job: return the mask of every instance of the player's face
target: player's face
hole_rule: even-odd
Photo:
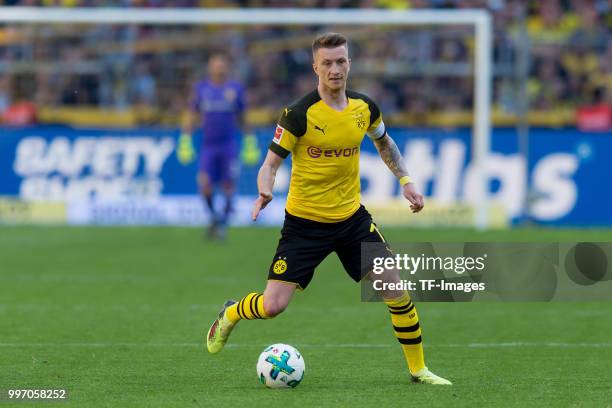
[[[213,56],[209,61],[208,65],[208,69],[209,77],[215,82],[224,82],[227,76],[227,71],[228,73],[229,66],[228,62],[225,57],[219,56]]]
[[[351,62],[348,56],[348,49],[344,46],[340,46],[335,48],[321,48],[317,50],[314,56],[314,60],[313,67],[315,72],[319,78],[319,83],[332,90],[340,90],[346,87],[346,83],[350,67]]]

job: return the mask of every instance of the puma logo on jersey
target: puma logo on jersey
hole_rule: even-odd
[[[314,125],[314,129],[317,130],[321,131],[325,136],[325,130],[327,127],[327,125],[326,125],[322,128],[317,125]]]

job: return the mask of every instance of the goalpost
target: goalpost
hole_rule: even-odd
[[[32,24],[55,23],[116,24],[183,25],[217,25],[228,24],[251,25],[263,24],[272,25],[377,25],[384,26],[421,25],[462,25],[473,26],[475,31],[474,100],[472,135],[472,156],[478,183],[474,224],[477,228],[484,229],[489,225],[488,182],[486,163],[490,147],[491,122],[490,117],[492,46],[492,26],[490,14],[484,9],[438,10],[426,10],[422,9],[406,11],[387,10],[309,9],[150,9],[128,8],[55,8],[17,7],[0,7],[0,23],[27,23]]]

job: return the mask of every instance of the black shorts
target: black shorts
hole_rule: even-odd
[[[301,289],[305,289],[313,277],[315,268],[332,252],[336,252],[345,270],[352,279],[358,282],[370,272],[372,263],[368,260],[364,261],[362,255],[362,243],[378,243],[376,253],[367,256],[389,256],[390,250],[368,211],[362,205],[349,219],[336,223],[325,223],[309,220],[294,216],[286,212],[285,219],[276,253],[269,270],[268,279],[293,283]]]

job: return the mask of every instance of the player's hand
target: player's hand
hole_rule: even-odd
[[[254,207],[252,213],[252,220],[255,222],[261,210],[263,210],[267,205],[271,200],[272,202],[273,197],[272,193],[264,192],[260,192],[258,197],[254,204]]]
[[[406,183],[402,188],[402,192],[404,197],[411,203],[410,207],[413,213],[416,213],[422,210],[424,206],[423,196],[418,192],[414,183]]]
[[[190,134],[186,133],[182,133],[178,140],[178,145],[176,151],[177,157],[180,163],[184,165],[188,165],[190,163],[194,160],[196,155],[192,142],[192,138]]]

